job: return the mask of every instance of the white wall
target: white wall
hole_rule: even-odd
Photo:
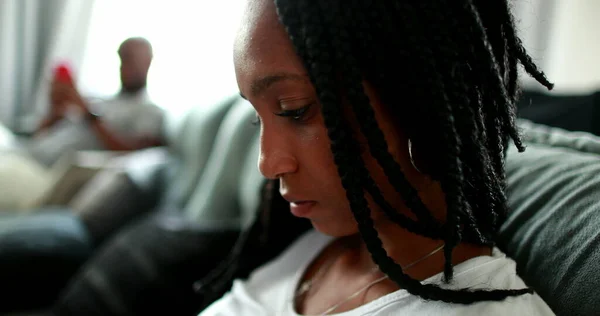
[[[554,16],[555,22],[548,53],[548,72],[556,84],[557,90],[574,91],[600,90],[600,0],[563,0],[558,2]]]
[[[519,31],[527,49],[555,85],[555,93],[584,93],[600,89],[600,0],[513,0]],[[524,76],[523,81],[527,87],[540,88],[533,80]]]
[[[549,42],[549,36],[552,32],[553,22],[553,12],[556,6],[555,3],[561,0],[512,0],[513,10],[518,34],[528,52],[540,68],[547,73],[549,59],[547,59]],[[534,89],[544,89],[535,80],[530,77],[522,69],[521,81],[527,88]]]

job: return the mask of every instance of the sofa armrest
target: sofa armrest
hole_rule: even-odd
[[[110,166],[119,166],[119,168],[110,167],[102,170],[73,198],[69,205],[82,220],[88,228],[95,243],[100,243],[117,230],[138,216],[155,208],[161,199],[164,188],[164,176],[163,172],[168,162],[166,150],[155,148],[138,152],[117,158],[110,162]]]
[[[5,213],[0,214],[0,283],[4,289],[0,306],[0,314],[12,311],[40,308],[47,306],[55,300],[59,292],[67,283],[87,258],[91,255],[92,247],[88,233],[83,224],[69,210],[53,209],[47,209],[35,214],[20,215]]]
[[[500,247],[517,262],[518,273],[548,304],[559,315],[595,315],[600,308],[599,294],[600,279],[598,275],[600,258],[600,179],[600,146],[600,139],[589,134],[575,133],[521,121],[527,146],[525,153],[519,153],[513,148],[509,149],[506,164],[508,201],[511,211],[501,229],[498,242]]]

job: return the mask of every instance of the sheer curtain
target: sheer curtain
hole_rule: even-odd
[[[68,59],[75,65],[80,63],[91,12],[95,0],[0,0],[0,70],[0,122],[14,130],[23,131],[29,131],[46,110],[48,95],[48,76],[55,62],[62,59]]]

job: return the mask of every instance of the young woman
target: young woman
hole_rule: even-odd
[[[313,228],[290,245],[281,255],[252,272],[248,279],[235,281],[230,291],[199,315],[430,315],[552,315],[550,308],[517,276],[515,263],[493,246],[496,233],[507,212],[503,163],[509,137],[520,150],[524,149],[514,122],[518,63],[548,89],[552,86],[529,58],[517,37],[507,0],[383,0],[379,1],[333,0],[250,0],[235,46],[235,64],[240,93],[255,106],[261,129],[260,170],[266,178],[279,180],[279,190],[293,215],[310,220]]]

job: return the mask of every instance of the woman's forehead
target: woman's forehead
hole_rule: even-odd
[[[234,52],[236,56],[245,56],[252,53],[257,54],[266,44],[280,42],[284,31],[278,19],[273,2],[268,0],[250,0],[243,15],[239,30],[238,30],[234,45]]]
[[[246,76],[255,77],[262,77],[271,75],[275,73],[287,72],[300,73],[304,72],[302,62],[296,54],[294,48],[284,27],[280,22],[276,12],[275,6],[272,0],[254,0],[249,2],[248,6],[243,16],[242,23],[235,40],[234,49],[234,59],[236,71],[239,79]]]

